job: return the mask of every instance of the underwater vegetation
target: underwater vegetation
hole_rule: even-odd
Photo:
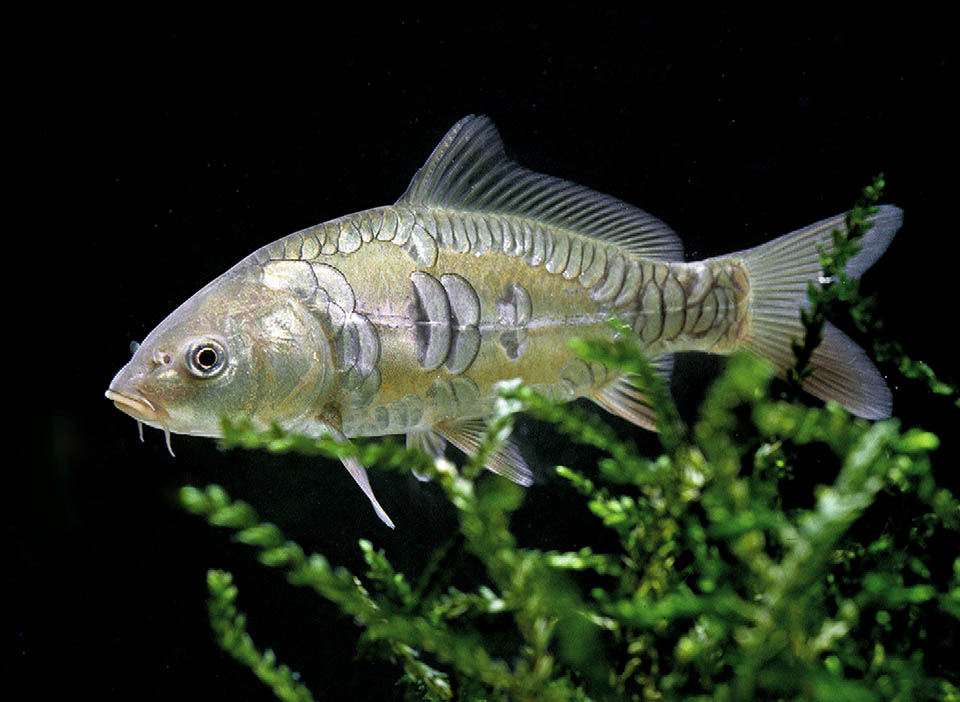
[[[459,534],[441,547],[420,574],[403,574],[393,567],[386,553],[368,540],[358,542],[368,571],[356,574],[304,549],[217,485],[181,488],[181,506],[253,548],[262,565],[283,570],[291,586],[311,589],[358,623],[365,651],[395,663],[403,700],[960,700],[960,669],[938,666],[934,652],[960,648],[960,502],[934,480],[930,456],[941,440],[928,430],[905,428],[897,418],[874,422],[855,418],[836,405],[808,407],[797,398],[825,318],[847,320],[874,341],[874,355],[958,406],[957,390],[883,337],[876,307],[842,271],[884,186],[878,178],[848,215],[846,236],[835,233],[835,251],[821,261],[830,284],[810,290],[811,306],[802,316],[807,336],[793,347],[798,363],[787,384],[774,386],[772,371],[763,361],[749,355],[733,355],[709,391],[694,425],[685,427],[662,381],[624,333],[612,344],[578,340],[574,349],[583,357],[637,376],[657,413],[662,455],[647,458],[598,416],[575,405],[555,405],[518,382],[504,383],[480,451],[459,467],[389,441],[341,442],[255,428],[244,419],[224,419],[223,447],[358,458],[365,466],[430,475],[458,512]],[[511,515],[522,504],[524,489],[496,475],[483,473],[484,457],[508,436],[518,411],[552,424],[555,431],[603,454],[596,466],[560,466],[556,468],[613,538],[573,552],[524,548],[511,531]],[[306,685],[263,644],[252,640],[237,604],[242,588],[227,571],[208,571],[208,615],[218,643],[284,700],[314,700]],[[783,496],[812,451],[830,458],[817,469],[824,483],[799,507]],[[479,565],[484,580],[468,592],[454,586],[452,569],[467,560]],[[897,520],[863,519],[887,495],[896,499]]]

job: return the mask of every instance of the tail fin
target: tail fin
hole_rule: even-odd
[[[823,244],[829,251],[832,247],[831,232],[835,229],[845,230],[844,215],[839,215],[819,222],[754,248],[732,254],[747,268],[750,284],[750,296],[746,347],[772,362],[779,374],[784,375],[796,363],[790,341],[802,340],[804,332],[798,311],[809,306],[806,294],[808,282],[816,282],[821,275],[818,246]],[[804,389],[821,399],[836,401],[854,414],[871,419],[889,417],[892,409],[892,395],[884,380],[863,349],[829,322],[825,324],[822,342],[811,357],[812,375],[804,382]],[[846,264],[847,273],[855,279],[863,274],[884,252],[902,223],[902,212],[898,207],[883,206],[868,220],[873,225],[858,242],[862,250]]]

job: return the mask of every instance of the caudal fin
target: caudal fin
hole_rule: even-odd
[[[784,376],[796,363],[790,342],[802,340],[804,333],[798,310],[809,306],[806,291],[809,282],[817,282],[822,275],[818,247],[822,245],[831,250],[833,229],[845,230],[844,215],[837,215],[759,246],[733,254],[746,268],[749,276],[750,294],[746,347],[772,362],[779,374]],[[812,375],[804,382],[804,389],[821,399],[836,401],[854,414],[871,419],[890,417],[892,406],[892,395],[886,383],[863,349],[829,322],[823,329],[823,340],[811,357]],[[859,241],[860,252],[846,264],[847,273],[855,279],[863,274],[884,252],[902,223],[902,210],[886,204],[867,220],[873,225]]]

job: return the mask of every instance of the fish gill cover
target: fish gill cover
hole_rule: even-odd
[[[694,426],[684,426],[665,387],[626,334],[613,343],[576,342],[579,355],[638,376],[656,411],[663,454],[650,460],[591,411],[551,403],[519,383],[505,383],[479,451],[460,467],[388,441],[346,443],[254,428],[244,420],[224,418],[223,446],[358,459],[365,465],[429,475],[456,509],[460,528],[417,575],[397,572],[386,553],[366,538],[358,543],[368,570],[358,575],[304,549],[217,485],[181,489],[181,505],[255,549],[262,565],[283,570],[291,587],[310,588],[359,625],[362,655],[384,659],[397,666],[399,700],[879,700],[960,699],[960,678],[956,666],[944,667],[936,652],[956,650],[960,609],[959,502],[933,479],[930,454],[940,445],[938,436],[892,419],[872,423],[852,416],[835,404],[809,407],[796,400],[825,317],[843,315],[874,340],[874,355],[957,405],[957,389],[939,380],[930,368],[907,357],[898,343],[881,339],[877,308],[842,271],[884,186],[878,178],[847,217],[847,232],[822,262],[832,283],[810,291],[811,309],[802,316],[806,339],[793,346],[797,361],[787,386],[773,386],[770,366],[750,355],[735,354],[709,392]],[[604,455],[596,464],[555,468],[613,538],[570,552],[523,547],[509,522],[525,496],[522,488],[499,476],[481,475],[485,456],[507,438],[516,412],[528,411],[576,442],[594,447]],[[241,606],[243,587],[227,572],[211,568],[207,577],[211,626],[220,645],[285,700],[313,700],[308,683],[249,635]],[[817,487],[805,504],[786,498],[812,447],[821,447],[834,467],[833,483]],[[877,510],[896,504],[896,519],[876,519]],[[472,587],[464,589],[457,571],[468,570]],[[931,555],[944,550],[953,556],[938,563]]]

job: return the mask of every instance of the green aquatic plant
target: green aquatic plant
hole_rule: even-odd
[[[209,594],[208,609],[211,626],[221,647],[253,671],[258,678],[273,689],[277,697],[285,702],[313,702],[313,697],[308,689],[296,681],[292,672],[286,665],[276,665],[276,657],[270,649],[260,653],[245,628],[245,616],[238,611],[234,603],[239,592],[232,582],[232,574],[223,571],[211,569],[206,576]]]
[[[955,667],[938,670],[931,641],[945,651],[957,648],[960,613],[960,503],[933,478],[931,454],[940,445],[938,436],[892,419],[872,423],[852,417],[837,406],[805,407],[772,387],[769,366],[752,356],[734,355],[711,388],[694,426],[685,427],[663,383],[624,332],[613,343],[575,342],[579,355],[636,376],[657,414],[663,453],[649,459],[594,413],[578,406],[554,404],[518,382],[505,383],[479,453],[459,468],[444,458],[435,460],[390,441],[342,443],[224,420],[222,446],[360,459],[365,465],[429,475],[457,511],[460,535],[440,548],[416,579],[395,570],[386,552],[365,539],[358,544],[368,570],[358,575],[302,548],[218,486],[182,488],[181,505],[255,549],[262,565],[283,570],[292,586],[309,588],[357,622],[366,651],[395,662],[408,700],[897,700],[960,699],[960,675]],[[575,551],[545,551],[522,545],[511,530],[510,517],[523,503],[523,489],[496,475],[482,473],[483,457],[506,438],[520,410],[552,424],[556,431],[599,452],[597,466],[558,466],[557,474],[583,497],[600,530],[613,537]],[[220,645],[286,700],[310,700],[309,693],[289,669],[255,647],[236,608],[237,590],[228,572],[209,571],[210,619]],[[793,381],[801,384],[819,323],[839,299],[868,321],[875,313],[844,280],[841,267],[882,184],[877,181],[848,219],[853,242],[837,239],[835,257],[824,255],[833,283],[813,292]],[[469,589],[453,586],[451,551],[461,551],[482,566],[482,577]],[[811,459],[824,483],[803,499],[784,499],[785,489]],[[901,354],[895,361],[905,375],[919,377],[942,395],[957,392]],[[929,555],[949,544],[951,569],[935,568]],[[897,499],[898,519],[882,519],[877,503]],[[496,621],[497,641],[486,635]]]
[[[938,444],[934,435],[918,430],[901,431],[896,420],[869,424],[835,408],[809,409],[766,397],[767,368],[750,357],[736,357],[711,392],[692,441],[653,461],[640,457],[630,445],[607,433],[591,414],[554,406],[523,386],[504,387],[504,417],[521,408],[558,421],[561,432],[607,451],[596,478],[567,467],[557,471],[588,499],[590,510],[619,537],[621,553],[545,552],[519,547],[509,530],[509,514],[521,504],[521,489],[497,477],[470,478],[447,462],[416,457],[420,470],[431,474],[458,509],[465,548],[484,563],[489,580],[472,592],[433,587],[434,571],[412,586],[368,540],[359,543],[369,569],[364,580],[316,555],[309,556],[244,503],[231,500],[221,488],[184,488],[180,496],[185,508],[235,532],[235,540],[258,548],[263,565],[285,569],[290,583],[311,588],[359,622],[367,640],[381,642],[422,699],[555,699],[656,698],[753,699],[757,697],[832,699],[838,689],[855,699],[911,699],[956,694],[956,680],[931,677],[892,622],[896,616],[909,621],[916,637],[930,616],[960,617],[960,557],[955,562],[951,592],[919,580],[916,554],[892,552],[892,534],[881,532],[871,542],[850,542],[847,532],[884,489],[915,496],[924,507],[915,518],[931,532],[960,529],[960,507],[950,493],[932,485],[928,453]],[[836,453],[840,469],[832,485],[819,489],[813,509],[784,511],[769,483],[769,466],[784,459],[786,444],[823,443]],[[282,451],[305,449],[336,456],[353,448],[230,423],[225,442]],[[517,628],[518,644],[513,661],[492,655],[470,623],[483,616],[510,617]],[[748,407],[758,434],[747,444],[731,437],[741,408]],[[236,634],[220,643],[257,672],[263,667],[258,657],[236,653],[250,644]],[[380,466],[396,465],[410,458],[405,447],[377,448]],[[587,569],[602,577],[604,584],[584,593],[570,574]],[[749,453],[753,471],[741,470]]]

